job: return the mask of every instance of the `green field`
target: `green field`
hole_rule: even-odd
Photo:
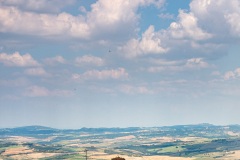
[[[85,159],[85,154],[84,150],[87,149],[89,158],[96,157],[100,154],[111,155],[125,155],[130,157],[157,156],[169,156],[171,157],[194,158],[194,160],[203,160],[220,159],[230,157],[240,158],[240,157],[236,157],[235,152],[240,151],[240,138],[238,135],[240,132],[240,126],[230,126],[196,125],[194,126],[190,125],[188,126],[178,126],[146,128],[95,128],[75,130],[58,130],[45,127],[43,128],[34,126],[34,129],[28,127],[17,132],[15,128],[13,131],[4,129],[4,133],[0,128],[0,159],[21,159],[30,159],[34,156],[39,156],[38,159],[46,160],[49,159]],[[226,134],[230,132],[235,134]]]

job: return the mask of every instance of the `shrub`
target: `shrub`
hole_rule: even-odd
[[[120,156],[110,159],[112,160],[125,160],[125,158],[119,157]]]

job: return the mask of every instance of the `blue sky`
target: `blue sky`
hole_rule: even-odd
[[[0,127],[12,127],[30,125],[41,125],[59,128],[101,127],[157,126],[181,124],[205,123],[222,124],[239,124],[240,69],[240,22],[240,0],[177,0],[94,0],[84,1],[70,0],[66,1],[56,0],[0,0],[0,110]]]

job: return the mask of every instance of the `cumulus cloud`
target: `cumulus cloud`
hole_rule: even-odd
[[[193,0],[190,4],[190,8],[196,17],[198,17],[199,23],[200,26],[204,27],[207,32],[211,32],[212,33],[216,36],[218,37],[225,36],[225,37],[238,35],[240,34],[240,27],[239,23],[240,11],[240,1],[238,0],[230,0],[232,1],[224,0],[219,0],[215,1],[211,0]],[[205,24],[212,24],[206,26]]]
[[[240,31],[240,24],[239,20],[240,16],[240,1],[234,0],[230,2],[226,0],[193,0],[190,4],[190,11],[179,10],[178,18],[173,22],[170,25],[167,29],[163,29],[158,31],[150,30],[151,26],[145,33],[147,33],[147,31],[151,31],[151,35],[153,35],[154,39],[149,38],[154,45],[162,48],[162,53],[175,54],[179,54],[180,51],[185,56],[192,57],[193,53],[198,56],[212,56],[216,57],[223,54],[227,52],[229,42],[235,41],[237,43],[236,39],[239,39]],[[147,54],[156,53],[149,49],[141,47],[141,41],[147,36],[143,34],[139,37],[131,40],[121,47],[123,55],[128,55],[133,58],[144,54],[147,55]],[[164,17],[164,13],[160,16]]]
[[[124,46],[120,48],[120,52],[121,50],[124,54],[125,52],[126,57],[131,57],[129,58],[135,57],[140,55],[153,54],[160,54],[165,53],[169,50],[168,49],[163,47],[161,43],[161,40],[157,33],[154,30],[154,26],[149,26],[149,27],[142,35],[141,39],[132,39]]]
[[[182,10],[180,10],[179,13],[178,18],[179,16],[179,20],[180,21],[171,23],[169,29],[170,35],[174,38],[180,39],[189,38],[195,40],[202,40],[207,39],[211,37],[211,34],[208,33],[204,31],[199,27],[198,26],[198,21],[197,17],[195,17],[193,13],[186,13]]]
[[[50,90],[44,87],[33,85],[35,86],[31,86],[26,89],[24,95],[30,97],[39,97],[54,96],[58,96],[62,97],[71,96],[73,95],[73,92],[68,90]]]
[[[57,14],[50,14],[44,13],[40,14],[32,12],[21,10],[13,5],[0,7],[0,32],[9,32],[14,33],[41,36],[67,36],[76,38],[87,39],[92,38],[96,39],[100,39],[109,38],[114,35],[119,36],[119,37],[114,39],[122,38],[126,38],[126,35],[133,34],[136,28],[137,21],[139,17],[137,10],[140,6],[144,6],[152,4],[157,6],[161,6],[163,4],[163,0],[124,0],[117,0],[113,1],[105,0],[98,0],[97,2],[91,5],[91,10],[84,15],[73,16],[73,15],[64,12]]]
[[[237,68],[233,71],[227,71],[224,75],[224,79],[227,80],[233,79],[240,78],[240,68]]]
[[[116,79],[126,79],[128,76],[128,74],[124,68],[117,68],[119,69],[104,70],[98,71],[100,70],[94,70],[86,71],[85,73],[81,74],[73,74],[72,77],[73,80],[99,80]]]
[[[27,53],[28,54],[20,55],[19,52],[16,52],[12,54],[2,53],[0,53],[0,62],[7,66],[13,66],[22,67],[35,66],[39,66],[39,63],[35,60],[33,59],[31,55]]]
[[[240,23],[238,20],[240,16],[240,2],[237,0],[233,0],[230,2],[226,0],[193,0],[190,4],[190,11],[186,11],[180,10],[177,20],[171,23],[167,30],[155,31],[152,25],[138,38],[133,38],[138,30],[138,23],[140,16],[137,11],[142,6],[154,5],[159,7],[163,5],[164,0],[117,0],[113,1],[105,0],[99,0],[91,5],[91,9],[82,15],[75,16],[68,13],[62,12],[57,14],[41,13],[41,14],[27,10],[21,9],[23,2],[29,2],[33,6],[37,6],[35,3],[44,3],[38,6],[51,6],[49,3],[55,2],[57,7],[59,5],[58,0],[49,1],[45,0],[38,2],[31,0],[19,0],[5,1],[1,0],[2,5],[0,8],[0,32],[49,37],[55,37],[62,36],[70,38],[77,38],[86,40],[93,40],[97,42],[102,42],[105,40],[109,42],[113,41],[127,41],[126,45],[121,45],[120,50],[129,57],[135,57],[143,55],[166,53],[179,51],[180,49],[185,48],[191,52],[196,52],[200,49],[199,53],[212,53],[219,50],[220,46],[225,46],[223,42],[233,38],[239,38],[240,32]],[[163,14],[159,14],[162,18],[167,17],[171,18],[171,15]]]
[[[150,25],[148,29],[144,32],[140,38],[136,39],[132,39],[127,42],[123,47],[120,47],[120,51],[124,53],[125,56],[132,58],[143,55],[168,53],[175,51],[179,51],[179,48],[184,47],[190,48],[193,50],[197,48],[200,48],[205,45],[204,49],[209,46],[203,43],[199,44],[198,41],[206,40],[212,37],[211,33],[207,33],[198,26],[198,20],[192,12],[188,13],[184,12],[183,10],[179,10],[178,20],[170,24],[169,28],[165,30],[155,31],[154,26]]]
[[[87,65],[102,66],[106,63],[105,62],[102,58],[94,56],[89,55],[85,55],[81,57],[78,57],[75,59],[76,65],[82,66]]]
[[[132,36],[137,27],[137,20],[139,19],[139,15],[137,13],[137,9],[141,6],[147,6],[152,4],[157,6],[158,7],[162,6],[164,2],[164,0],[117,0],[113,1],[105,0],[100,0],[93,4],[92,7],[92,11],[88,13],[88,21],[91,22],[95,22],[93,23],[89,23],[89,24],[93,30],[92,30],[94,34],[103,36],[102,32],[103,33],[109,36],[109,35],[114,36],[114,35],[119,37],[117,38],[122,38],[126,39],[126,35],[128,38],[130,33]],[[101,31],[101,33],[99,33],[99,28]]]
[[[240,17],[240,13],[231,13],[233,14],[229,14],[224,17],[226,18],[228,23],[230,24],[231,30],[232,35],[238,37],[240,36],[240,23],[239,21]]]
[[[88,25],[84,22],[84,17],[81,16],[75,17],[67,13],[62,13],[57,15],[49,14],[39,14],[30,12],[26,12],[18,10],[17,8],[11,7],[1,7],[0,10],[0,32],[10,32],[20,34],[34,35],[45,36],[51,36],[66,35],[75,37],[86,38],[89,36],[89,29]]]
[[[62,8],[67,5],[71,5],[74,4],[75,0],[61,1],[63,0],[42,0],[38,1],[34,0],[0,0],[0,4],[4,6],[13,6],[18,8],[22,10],[33,11],[42,12],[46,12],[50,13],[59,12],[61,8]]]
[[[49,74],[42,68],[29,68],[25,70],[24,73],[31,76],[49,76]]]

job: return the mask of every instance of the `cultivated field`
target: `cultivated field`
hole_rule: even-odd
[[[232,126],[215,126],[207,124],[200,125],[193,125],[179,126],[144,128],[84,128],[77,130],[60,130],[46,127],[36,126],[25,127],[10,129],[0,129],[0,159],[40,159],[44,160],[57,159],[75,159],[86,160],[86,154],[88,159],[101,160],[109,160],[112,158],[119,156],[124,158],[127,160],[211,160],[215,159],[222,160],[231,160],[240,159],[240,126],[236,125]]]

